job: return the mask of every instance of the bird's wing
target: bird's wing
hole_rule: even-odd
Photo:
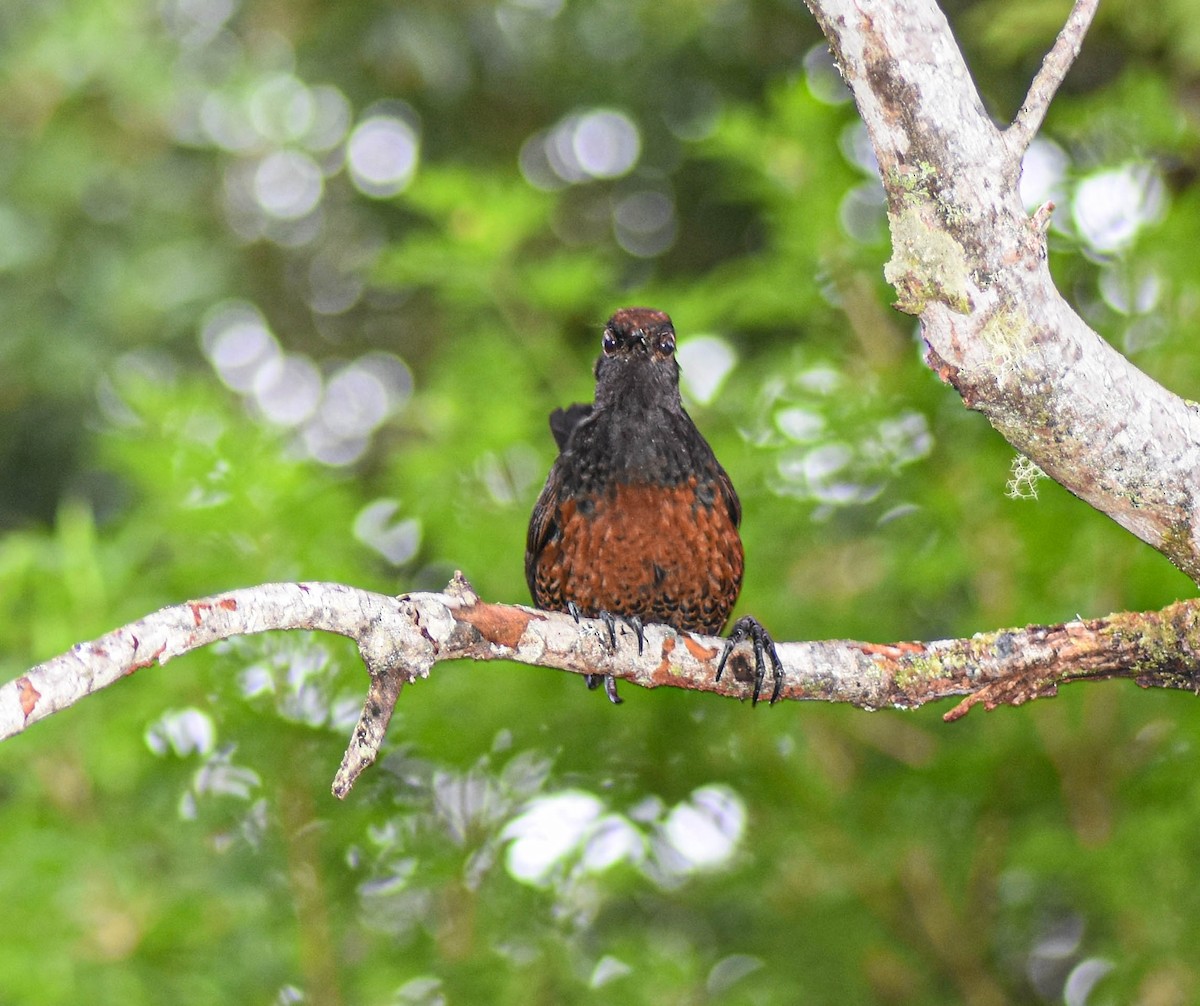
[[[592,404],[574,403],[565,410],[560,408],[556,409],[550,414],[549,423],[552,434],[560,451],[565,450],[571,434],[580,423],[592,414],[593,408]]]
[[[536,575],[538,561],[546,544],[553,536],[556,530],[555,516],[559,508],[560,496],[560,481],[557,477],[557,462],[552,469],[546,483],[535,504],[528,529],[525,557],[525,570],[527,582],[535,605],[541,605],[536,588]]]
[[[717,482],[719,490],[735,528],[740,526],[742,512],[740,500],[730,478],[723,468],[718,464],[718,475]]]

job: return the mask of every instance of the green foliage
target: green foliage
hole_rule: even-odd
[[[911,320],[889,310],[883,211],[849,103],[819,100],[810,76],[820,37],[800,6],[742,2],[313,4],[20,1],[0,10],[0,479],[0,668],[5,677],[166,604],[260,581],[325,578],[393,592],[440,588],[460,568],[489,600],[527,601],[521,561],[528,512],[553,455],[547,412],[588,397],[599,326],[614,307],[638,301],[670,310],[685,350],[717,347],[729,362],[710,395],[686,366],[688,406],[739,486],[749,567],[742,603],[783,638],[922,639],[1164,604],[1195,588],[1163,559],[1047,480],[1032,501],[1006,496],[1013,450],[924,367]],[[563,674],[495,664],[442,667],[404,692],[384,759],[340,805],[327,792],[366,683],[352,645],[296,634],[234,641],[140,673],[0,747],[0,901],[10,922],[0,943],[0,1002],[958,1003],[1059,1001],[1076,966],[1110,967],[1087,1001],[1189,1002],[1200,992],[1194,863],[1200,819],[1194,699],[1116,684],[1070,688],[1054,700],[943,725],[941,709],[875,713],[811,706],[754,710],[707,696],[627,690],[619,710]],[[1151,16],[1152,5],[1108,4],[1047,126],[1068,164],[1059,181],[1051,261],[1061,287],[1098,331],[1179,394],[1200,399],[1193,236],[1200,225],[1191,88],[1193,3],[1180,1]],[[1069,5],[985,2],[948,5],[990,108],[1013,109]],[[1131,165],[1147,172],[1162,203],[1117,248],[1098,252],[1071,208],[1087,179]],[[419,141],[412,173],[381,196],[348,152],[348,132],[375,114]],[[554,174],[547,159],[587,152],[578,117],[604,112],[591,126],[635,134],[637,152],[614,170]]]

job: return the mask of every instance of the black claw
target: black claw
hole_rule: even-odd
[[[605,610],[601,610],[597,616],[604,624],[608,630],[610,638],[610,648],[615,651],[617,643],[616,626],[616,622],[614,616],[609,612]]]
[[[638,653],[640,657],[643,654],[645,641],[643,625],[641,620],[637,615],[631,616],[622,616],[623,621],[634,630],[638,643]]]
[[[603,682],[606,694],[610,702],[614,704],[623,704],[623,699],[619,696],[615,677],[611,675],[585,674],[583,679],[589,690],[594,690]]]
[[[616,679],[613,675],[605,675],[604,680],[606,694],[610,702],[615,705],[622,704],[623,700],[618,693]]]
[[[767,630],[753,616],[745,616],[736,622],[724,646],[716,671],[715,680],[720,682],[727,660],[735,646],[748,639],[752,641],[755,660],[755,679],[751,697],[753,706],[759,701],[766,678],[768,655],[771,664],[773,679],[773,687],[770,702],[771,706],[780,698],[783,684],[783,667],[774,642]]]
[[[567,601],[567,610],[577,624],[579,624],[581,617],[580,611],[577,605],[572,601]]]
[[[715,674],[715,681],[719,683],[721,679],[727,661],[736,643],[741,640],[737,636],[736,626],[732,633],[726,640]]]

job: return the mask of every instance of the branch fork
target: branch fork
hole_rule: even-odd
[[[1078,52],[1099,0],[1077,0],[1010,127],[1002,130],[988,116],[944,15],[933,0],[891,0],[887,4],[848,0],[807,0],[851,89],[877,157],[887,198],[894,253],[884,276],[898,290],[897,308],[919,317],[930,363],[971,408],[982,412],[1000,434],[1056,481],[1166,556],[1198,584],[1200,576],[1200,415],[1125,359],[1082,320],[1055,289],[1046,257],[1045,233],[1052,207],[1045,205],[1030,219],[1018,194],[1021,161]]]

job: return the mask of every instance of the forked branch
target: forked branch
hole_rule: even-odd
[[[1051,206],[1030,217],[1019,198],[1021,159],[1078,50],[1097,3],[1080,0],[1038,74],[1015,123],[1005,132],[989,118],[945,17],[933,0],[807,0],[851,89],[876,154],[886,195],[893,253],[883,272],[898,293],[897,307],[920,318],[929,366],[1018,450],[1059,483],[1168,557],[1193,579],[1200,583],[1200,411],[1138,370],[1086,324],[1055,289],[1048,267],[1045,231]]]

